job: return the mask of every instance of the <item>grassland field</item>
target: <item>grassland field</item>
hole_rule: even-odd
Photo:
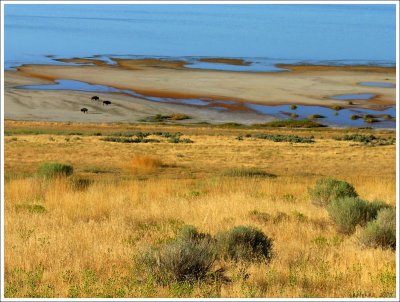
[[[372,135],[384,139],[395,139],[395,130],[313,128],[309,129],[266,128],[245,126],[156,124],[29,122],[5,120],[4,176],[5,180],[5,297],[321,297],[394,297],[396,288],[396,258],[393,250],[361,247],[357,240],[360,228],[352,235],[343,235],[336,230],[325,209],[312,204],[308,192],[318,179],[330,177],[347,181],[353,185],[361,198],[369,201],[380,200],[396,207],[396,144],[370,146],[359,142],[335,140],[334,137],[352,134]],[[237,263],[221,259],[215,262],[215,269],[222,268],[229,281],[218,280],[190,283],[175,282],[162,286],[143,271],[136,258],[150,247],[162,244],[175,237],[183,225],[194,225],[202,232],[213,235],[239,225],[254,226],[273,239],[273,256],[270,263]],[[43,179],[37,176],[38,167],[44,162],[70,163],[74,169],[73,175],[65,178]],[[153,132],[147,137],[160,142],[128,143],[105,141],[105,137],[122,136],[124,132]],[[314,138],[314,143],[276,142],[257,138],[256,134],[291,135]],[[191,139],[191,143],[172,143],[154,132],[182,133],[180,137]],[[267,173],[256,178],[250,175],[236,176],[228,171],[248,171],[249,168]]]

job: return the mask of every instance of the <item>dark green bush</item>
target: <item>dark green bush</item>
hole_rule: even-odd
[[[332,200],[345,197],[357,197],[358,195],[352,185],[344,181],[334,179],[330,178],[325,178],[317,181],[316,185],[312,188],[309,189],[309,193],[313,203],[319,206],[327,206]]]
[[[359,142],[365,145],[373,146],[378,145],[388,145],[395,144],[395,138],[391,138],[377,137],[373,135],[351,134],[353,135],[336,136],[332,138],[336,140],[350,141]]]
[[[315,141],[310,137],[300,137],[296,135],[285,135],[277,134],[273,135],[269,134],[256,134],[255,137],[259,139],[264,139],[269,140],[275,142],[282,142],[301,143],[314,143]]]
[[[334,200],[328,205],[327,209],[330,217],[334,222],[339,232],[346,234],[350,234],[353,233],[357,225],[364,226],[368,222],[376,218],[378,211],[385,208],[390,207],[386,204],[378,201],[370,203],[357,197],[347,197]]]
[[[311,119],[316,119],[325,118],[325,116],[318,114],[314,114],[310,115],[306,118]]]
[[[73,174],[73,167],[72,165],[57,163],[59,162],[47,162],[42,164],[41,164],[38,170],[38,175],[42,177],[48,178],[64,176],[68,176]]]
[[[215,246],[209,235],[200,233],[192,226],[186,226],[181,231],[177,238],[163,245],[157,249],[152,249],[145,253],[138,259],[138,263],[144,268],[147,274],[155,278],[158,283],[165,285],[174,282],[188,282],[190,283],[206,279],[212,274],[211,270],[216,259]]]
[[[264,261],[268,262],[272,256],[272,240],[259,230],[253,227],[237,226],[226,232],[222,232],[217,235],[217,243],[220,254],[223,258],[230,259],[237,261],[241,260],[253,262],[254,261]]]
[[[338,105],[335,105],[331,107],[333,110],[338,111],[342,109],[343,109],[343,107]]]
[[[350,118],[352,120],[356,120],[360,118],[360,116],[356,115],[351,115]]]
[[[296,110],[297,108],[297,106],[295,105],[291,105],[290,108],[292,110]]]
[[[360,235],[359,240],[362,245],[368,247],[378,247],[396,249],[396,209],[392,207],[380,210],[377,215],[376,219],[368,223]]]

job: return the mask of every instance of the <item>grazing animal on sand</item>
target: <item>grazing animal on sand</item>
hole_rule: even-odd
[[[81,111],[82,112],[85,114],[89,111],[88,110],[87,108],[82,108]]]
[[[103,101],[103,106],[106,105],[110,105],[111,103],[111,101]]]
[[[90,99],[93,101],[98,101],[100,98],[98,96],[94,96]]]

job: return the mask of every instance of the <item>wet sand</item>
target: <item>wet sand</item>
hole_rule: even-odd
[[[243,72],[191,69],[184,67],[185,61],[169,61],[154,59],[143,59],[135,60],[113,59],[117,65],[108,65],[100,60],[75,58],[60,61],[73,63],[94,64],[90,66],[26,65],[20,67],[15,71],[5,71],[5,117],[12,119],[75,121],[115,121],[134,122],[149,115],[181,112],[194,117],[191,122],[201,121],[218,122],[234,121],[244,123],[250,123],[266,121],[273,118],[246,110],[239,103],[251,103],[267,105],[296,104],[332,107],[336,105],[347,107],[347,101],[327,99],[331,96],[343,94],[352,94],[371,93],[376,95],[373,99],[352,101],[357,107],[370,108],[377,105],[389,106],[395,104],[395,88],[360,86],[358,82],[376,82],[395,83],[395,68],[367,66],[313,66],[277,65],[281,68],[289,68],[292,72]],[[89,102],[94,92],[22,90],[14,88],[20,85],[51,83],[58,79],[67,79],[109,86],[121,89],[129,89],[146,96],[177,98],[207,98],[216,100],[237,101],[238,105],[221,105],[226,108],[200,108],[193,106],[152,102],[139,98],[117,94],[97,94],[103,99],[111,100],[114,105],[109,107]],[[89,114],[85,115],[80,112],[81,107],[89,108]]]
[[[8,120],[82,122],[109,123],[113,122],[136,123],[140,120],[156,114],[161,114],[165,115],[178,112],[189,115],[191,119],[176,121],[180,123],[189,123],[204,122],[217,123],[234,122],[248,124],[269,121],[274,118],[252,112],[246,112],[223,110],[216,108],[198,108],[194,106],[152,102],[143,99],[116,93],[99,93],[64,90],[31,90],[15,89],[16,86],[25,85],[48,84],[52,81],[30,77],[26,77],[14,71],[5,71],[5,119]],[[113,103],[109,106],[103,106],[101,102],[94,102],[90,100],[93,95],[97,95],[103,100],[109,100]],[[87,114],[83,114],[80,109],[85,107],[89,110]]]

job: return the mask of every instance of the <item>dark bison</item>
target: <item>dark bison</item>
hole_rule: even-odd
[[[98,96],[94,96],[90,99],[93,101],[98,101],[100,98]]]
[[[89,111],[88,110],[87,108],[82,108],[81,111],[82,112],[85,114]]]
[[[111,103],[111,101],[103,101],[103,105],[110,105]]]

